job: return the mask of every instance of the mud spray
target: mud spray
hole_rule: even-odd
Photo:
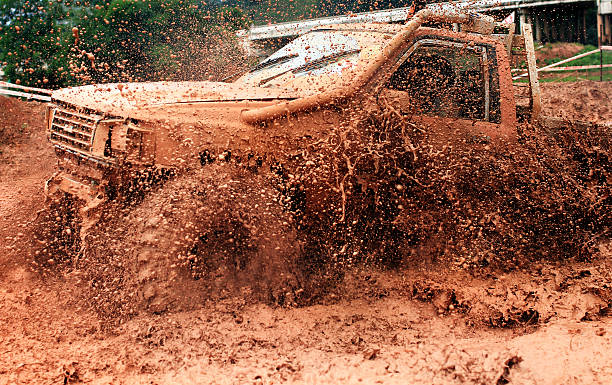
[[[35,264],[44,271],[50,268],[71,271],[82,287],[82,303],[90,305],[106,320],[119,323],[143,311],[157,313],[198,308],[206,299],[236,296],[287,306],[312,304],[326,297],[327,291],[341,281],[346,271],[358,267],[401,269],[424,260],[478,273],[484,267],[508,272],[541,261],[589,260],[610,233],[610,149],[597,142],[606,135],[587,134],[569,127],[561,133],[542,132],[537,126],[522,126],[519,142],[511,147],[461,148],[429,144],[422,129],[391,113],[385,116],[372,116],[363,126],[345,122],[317,148],[287,157],[294,163],[282,165],[270,162],[254,170],[236,159],[219,160],[195,169],[147,178],[123,187],[124,193],[101,210],[100,221],[85,235],[85,245],[79,241],[79,221],[74,202],[67,198],[53,203],[39,218]],[[304,206],[304,196],[312,184],[327,183],[322,213]],[[284,166],[297,172],[289,175]]]
[[[215,162],[183,173],[159,175],[125,187],[129,191],[108,205],[81,245],[75,203],[66,198],[42,207],[42,183],[52,172],[53,158],[41,126],[44,110],[37,105],[1,100],[11,114],[1,116],[8,143],[3,145],[0,179],[3,200],[0,227],[6,250],[0,295],[6,347],[4,357],[9,379],[68,383],[109,375],[124,379],[168,377],[168,382],[213,381],[216,373],[228,373],[242,381],[299,381],[311,375],[328,382],[349,378],[346,362],[358,356],[362,361],[350,371],[372,381],[382,378],[447,383],[495,383],[552,376],[561,371],[537,370],[538,358],[550,365],[550,352],[569,350],[572,375],[593,376],[592,366],[605,373],[608,350],[596,350],[612,331],[604,323],[588,322],[610,314],[612,300],[609,252],[598,257],[597,248],[605,245],[610,226],[610,155],[597,133],[587,136],[571,127],[561,136],[542,131],[537,127],[523,127],[521,140],[515,148],[462,151],[430,147],[419,130],[392,116],[372,116],[368,131],[345,122],[321,149],[332,155],[325,161],[310,155],[296,158],[298,173],[289,175],[278,167],[254,170],[236,162]],[[326,179],[328,210],[320,216],[303,205],[304,185]],[[483,342],[506,341],[505,327],[518,336],[513,347],[483,348]],[[565,326],[534,326],[562,319]],[[26,127],[13,116],[32,118]],[[46,357],[44,362],[32,361],[31,353]],[[595,93],[601,85],[581,84]],[[34,276],[22,268],[32,263]],[[331,367],[320,368],[321,356]],[[368,147],[350,146],[359,140]],[[569,329],[565,322],[581,322]]]

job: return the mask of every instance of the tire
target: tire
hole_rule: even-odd
[[[31,248],[34,252],[33,262],[36,269],[44,274],[71,265],[78,254],[80,247],[80,240],[79,236],[80,226],[80,221],[78,211],[78,203],[67,195],[64,194],[57,197],[49,203],[45,209],[39,212],[33,224],[33,238],[34,242]]]
[[[279,194],[271,185],[267,178],[228,164],[212,164],[179,176],[168,182],[125,215],[117,215],[108,220],[102,220],[86,239],[82,267],[92,290],[96,308],[110,317],[128,317],[140,311],[162,313],[171,310],[183,310],[195,308],[208,299],[235,290],[249,290],[254,296],[281,304],[293,302],[290,293],[300,285],[294,264],[301,249],[291,225],[291,219],[278,200]]]

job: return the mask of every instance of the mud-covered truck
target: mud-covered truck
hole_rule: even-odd
[[[540,122],[540,101],[532,38],[527,25],[522,36],[488,16],[463,11],[442,14],[422,9],[404,24],[353,24],[328,26],[303,34],[232,82],[167,82],[102,84],[55,90],[47,115],[48,137],[58,156],[59,171],[46,184],[47,195],[67,194],[80,203],[84,213],[104,209],[102,203],[130,193],[154,174],[165,171],[173,175],[163,187],[148,194],[127,216],[124,224],[106,230],[115,235],[83,239],[82,252],[129,255],[139,265],[133,273],[138,300],[150,309],[162,311],[169,302],[196,295],[189,285],[166,290],[186,265],[197,278],[209,274],[214,259],[226,261],[235,270],[281,271],[278,297],[288,302],[287,287],[303,287],[305,278],[276,267],[280,264],[300,264],[316,270],[313,254],[302,256],[314,243],[306,239],[333,226],[355,225],[359,220],[347,205],[351,202],[349,187],[360,185],[362,190],[383,185],[379,178],[400,173],[381,166],[388,151],[399,148],[408,157],[417,145],[409,130],[433,148],[503,148],[517,145],[519,121]],[[510,59],[520,53],[528,67],[527,104],[521,105],[515,96]],[[381,122],[371,116],[397,120],[405,127],[391,137],[380,131]],[[390,199],[382,215],[389,224],[403,208],[401,201]],[[330,258],[347,253],[346,246],[327,247],[318,242],[318,253],[327,253]],[[379,160],[359,155],[381,153]],[[394,191],[403,186],[392,184]]]
[[[491,17],[475,14],[440,15],[424,9],[404,25],[384,24],[354,24],[333,26],[312,30],[276,52],[233,83],[207,82],[171,82],[104,84],[62,89],[54,92],[47,116],[48,136],[58,155],[60,172],[46,184],[50,193],[59,189],[91,204],[107,199],[109,188],[134,171],[152,167],[165,168],[184,167],[195,160],[228,157],[281,160],[324,137],[349,115],[353,121],[370,109],[380,108],[383,101],[412,120],[432,127],[431,136],[438,130],[444,140],[452,136],[456,140],[512,141],[516,139],[517,110],[513,91],[509,60],[512,47],[524,38],[520,36],[492,34],[496,25]],[[461,23],[462,31],[423,27],[426,22]],[[532,85],[538,109],[537,80],[533,79]]]

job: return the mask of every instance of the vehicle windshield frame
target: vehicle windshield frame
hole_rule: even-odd
[[[391,39],[394,35],[386,31],[382,31],[366,29],[345,29],[341,28],[335,29],[328,28],[309,31],[293,40],[269,56],[248,72],[235,81],[261,87],[285,88],[281,85],[269,83],[287,74],[295,75],[294,78],[306,75],[317,75],[343,72],[343,66],[336,67],[332,65],[346,60],[346,67],[356,64],[362,51],[368,47],[376,45],[382,46],[386,43],[386,39]]]

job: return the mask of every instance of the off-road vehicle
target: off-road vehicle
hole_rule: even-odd
[[[149,195],[112,232],[112,240],[91,239],[90,253],[126,254],[139,265],[131,273],[139,288],[134,296],[152,310],[163,310],[169,302],[195,295],[197,289],[188,285],[166,290],[187,265],[196,278],[213,274],[206,268],[214,258],[229,262],[233,270],[250,269],[277,275],[288,282],[305,278],[288,274],[281,264],[300,264],[316,270],[312,255],[325,252],[329,258],[348,252],[344,246],[311,245],[299,232],[312,234],[332,226],[355,224],[358,220],[347,205],[354,189],[384,189],[403,170],[391,172],[384,152],[400,150],[409,157],[416,145],[413,134],[433,148],[510,148],[517,145],[517,122],[540,122],[540,99],[530,25],[523,26],[523,35],[514,35],[514,27],[497,23],[489,16],[461,11],[441,15],[428,9],[420,11],[404,24],[355,24],[327,26],[300,36],[231,83],[215,82],[170,82],[103,84],[55,90],[47,117],[48,136],[58,155],[59,171],[46,185],[47,194],[67,193],[88,210],[99,210],[100,203],[128,194],[161,169],[174,174],[171,181]],[[516,99],[511,72],[511,58],[518,54],[528,63],[527,105]],[[404,129],[391,133],[382,130],[372,116],[391,117],[404,123]],[[401,201],[386,201],[385,220],[391,223],[402,209]],[[299,257],[310,247],[319,247],[318,252]],[[563,122],[550,122],[547,127],[561,127]],[[287,285],[277,295],[283,298]],[[392,182],[390,189],[402,189]]]

